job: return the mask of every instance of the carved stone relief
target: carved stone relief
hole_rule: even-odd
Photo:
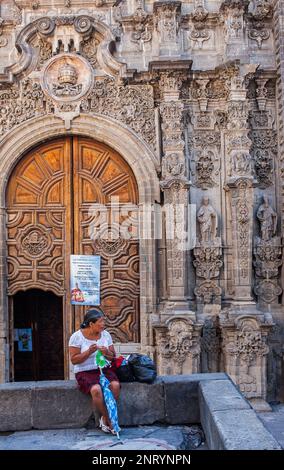
[[[76,101],[82,99],[91,89],[93,82],[93,77],[91,69],[88,62],[81,57],[71,54],[60,54],[48,61],[42,73],[42,86],[44,91],[52,100],[66,102]]]
[[[265,130],[255,130],[251,131],[250,135],[252,142],[252,152],[254,163],[255,172],[260,188],[266,188],[272,185],[273,183],[275,160],[277,156],[277,133],[273,130]]]
[[[158,373],[162,375],[165,374],[174,374],[195,373],[200,370],[200,337],[202,325],[190,319],[180,318],[173,318],[169,320],[165,326],[155,327],[156,337],[156,346]]]
[[[221,289],[216,280],[220,275],[220,270],[222,266],[222,254],[221,241],[217,234],[218,220],[216,211],[209,203],[209,197],[204,197],[200,208],[197,213],[197,220],[199,224],[200,238],[193,251],[195,259],[193,263],[196,269],[197,282],[197,286],[194,291],[197,298],[197,305],[199,307],[205,304],[221,304]]]
[[[222,347],[224,354],[225,369],[248,399],[266,399],[267,385],[266,379],[267,363],[267,357],[269,350],[267,339],[268,334],[273,324],[270,315],[245,315],[237,317],[229,312],[221,315],[220,323],[222,339]]]
[[[254,264],[256,276],[256,282],[254,290],[260,303],[269,304],[278,303],[278,298],[282,291],[277,281],[279,268],[282,264],[281,257],[282,253],[281,238],[276,236],[277,224],[277,214],[270,205],[268,199],[265,195],[263,198],[263,202],[259,207],[256,214],[260,227],[260,237],[255,237],[254,246]]]

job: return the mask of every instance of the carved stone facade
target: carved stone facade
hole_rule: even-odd
[[[283,198],[283,157],[284,153],[283,112],[283,86],[284,35],[282,18],[283,0],[274,3],[266,0],[230,0],[208,2],[204,0],[166,1],[141,0],[103,1],[56,0],[48,1],[2,0],[0,9],[0,131],[1,220],[0,357],[1,382],[12,378],[11,314],[6,293],[12,275],[7,272],[6,203],[5,194],[7,183],[13,170],[28,151],[42,142],[65,136],[85,136],[112,147],[129,165],[137,182],[140,231],[140,306],[139,343],[127,346],[127,351],[139,350],[156,357],[159,373],[183,373],[227,371],[247,397],[254,400],[284,399],[283,333],[284,329],[282,245],[284,203]],[[28,230],[24,226],[16,240],[19,252],[37,267],[41,260],[55,255],[50,233],[39,224]],[[116,241],[96,240],[96,251],[109,259],[125,251],[125,242],[119,237]],[[64,317],[69,326],[65,331],[65,347],[71,323],[71,309]],[[66,355],[65,377],[69,376],[69,367]],[[60,288],[55,294],[65,296]],[[280,78],[276,88],[276,71]]]

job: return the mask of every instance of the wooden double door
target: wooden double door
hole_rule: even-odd
[[[7,185],[6,202],[7,207],[8,293],[10,300],[11,335],[19,318],[18,308],[21,303],[24,311],[20,316],[21,328],[25,327],[24,318],[37,318],[37,325],[46,324],[40,320],[40,315],[49,316],[49,309],[36,309],[36,313],[30,312],[33,296],[38,298],[40,290],[50,294],[50,319],[58,333],[59,326],[52,318],[56,310],[62,322],[62,348],[65,352],[65,371],[67,370],[68,358],[66,353],[69,336],[79,326],[87,307],[70,306],[70,254],[101,255],[101,306],[107,315],[107,328],[116,342],[139,342],[139,244],[137,235],[137,210],[138,196],[136,180],[130,167],[119,154],[104,144],[82,137],[66,137],[42,144],[25,155],[14,169]],[[37,329],[34,347],[40,350],[44,335]],[[60,335],[48,328],[45,334],[58,339]],[[11,340],[15,347],[11,354],[17,362],[15,341]],[[35,321],[30,319],[26,326],[33,328]],[[34,351],[34,357],[39,358],[39,351]],[[46,368],[43,360],[39,368]]]

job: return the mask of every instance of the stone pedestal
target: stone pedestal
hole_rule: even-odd
[[[163,324],[154,325],[155,335],[156,358],[158,374],[162,375],[173,374],[190,374],[200,372],[200,354],[201,348],[200,343],[201,339],[202,323],[197,321],[193,312],[187,315],[181,316],[176,315],[171,317]]]
[[[267,394],[267,357],[269,350],[267,342],[267,337],[273,326],[272,316],[268,313],[262,313],[251,306],[243,307],[233,307],[220,313],[220,328],[221,332],[224,369],[238,386],[240,390],[247,398],[263,404],[262,400],[266,400]]]

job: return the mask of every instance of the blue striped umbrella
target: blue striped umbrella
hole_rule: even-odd
[[[109,387],[110,383],[102,371],[102,368],[100,368],[100,383],[103,393],[105,403],[112,426],[114,431],[115,431],[118,438],[119,440],[119,433],[121,430],[119,426],[118,421],[117,404],[112,392]]]

